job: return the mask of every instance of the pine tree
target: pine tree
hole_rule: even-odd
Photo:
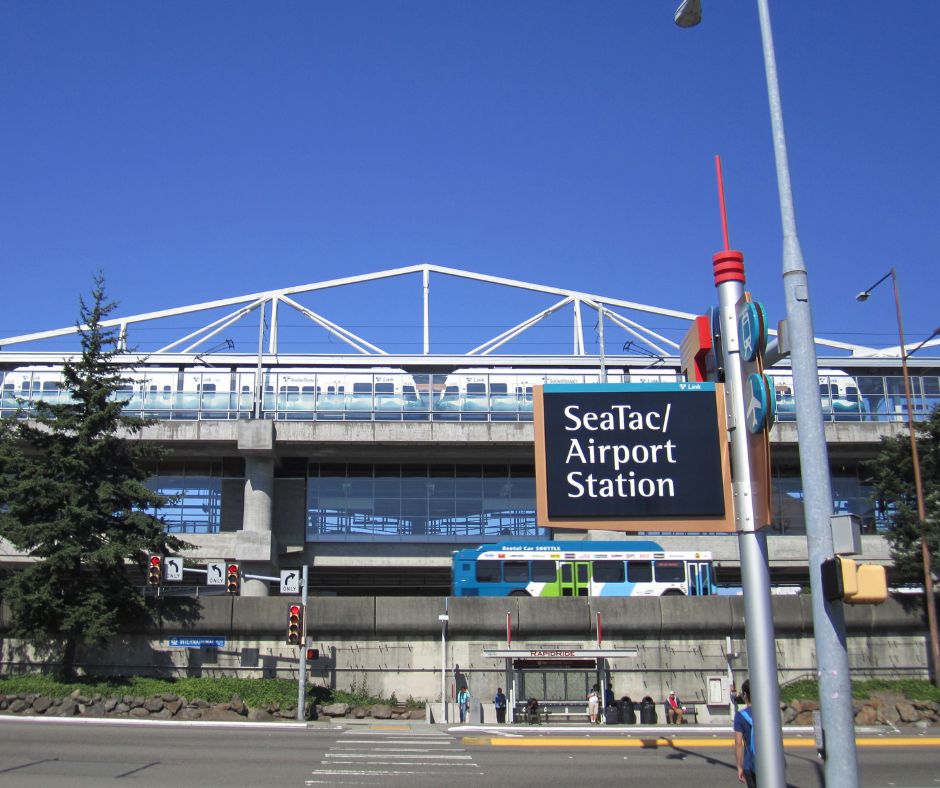
[[[120,387],[128,382],[125,369],[117,362],[118,334],[101,323],[118,305],[107,300],[103,275],[95,276],[90,306],[81,298],[79,328],[81,355],[63,366],[64,387],[56,402],[33,401],[30,413],[4,420],[0,428],[0,535],[33,559],[26,567],[5,577],[1,591],[12,612],[11,634],[32,642],[39,653],[59,657],[61,675],[72,677],[79,643],[103,644],[129,624],[151,619],[149,609],[131,577],[134,564],[143,572],[149,554],[181,550],[185,544],[166,534],[163,521],[149,513],[169,500],[147,488],[148,466],[160,456],[159,450],[136,437],[148,422],[121,414]]]
[[[937,569],[940,556],[940,408],[936,408],[927,421],[916,422],[917,444],[925,509],[925,522],[920,524],[915,490],[911,446],[908,431],[891,438],[884,438],[876,457],[864,464],[875,488],[878,506],[883,510],[891,507],[893,511],[893,522],[886,535],[890,543],[894,567],[891,578],[897,583],[922,583],[924,578],[921,536],[925,535],[931,554],[933,569]]]

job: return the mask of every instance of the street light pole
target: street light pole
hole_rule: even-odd
[[[783,237],[783,274],[787,320],[791,343],[791,366],[793,375],[806,532],[820,705],[824,735],[825,783],[828,788],[854,788],[859,784],[849,665],[842,603],[827,601],[822,582],[822,564],[834,556],[831,522],[833,504],[829,463],[818,384],[819,378],[806,268],[798,239],[789,172],[787,151],[768,1],[757,0],[771,120]],[[681,27],[691,27],[701,20],[700,0],[685,0],[676,12],[675,21]]]
[[[907,360],[908,356],[905,340],[896,269],[892,266],[891,271],[869,288],[855,296],[858,301],[866,301],[873,290],[890,276],[892,280],[898,327],[900,356],[901,360],[906,403],[906,411],[912,461],[924,577],[924,588],[930,645],[930,669],[932,681],[936,686],[940,685],[940,642],[938,638],[937,614],[932,575],[932,562],[929,544],[925,532],[926,515],[912,398],[912,390]],[[938,328],[930,338],[938,333]]]

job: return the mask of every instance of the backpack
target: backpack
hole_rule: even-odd
[[[750,734],[748,744],[748,748],[752,756],[755,756],[754,735],[754,729],[753,720],[749,711],[747,708],[740,710],[740,713],[747,722],[750,727]]]

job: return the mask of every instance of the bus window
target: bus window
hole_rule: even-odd
[[[478,582],[499,582],[500,578],[500,571],[501,565],[499,561],[477,561],[476,578]]]
[[[528,583],[529,579],[529,575],[528,562],[524,561],[508,561],[503,564],[503,577],[505,582],[522,583]]]
[[[595,561],[593,564],[593,580],[596,582],[608,582],[620,583],[624,582],[624,565],[623,561]]]
[[[679,561],[655,561],[655,578],[657,582],[664,583],[685,583],[685,568],[683,563]]]
[[[542,560],[531,561],[531,575],[534,582],[556,583],[557,579],[557,570],[554,561]]]
[[[627,561],[627,577],[629,582],[634,583],[648,583],[653,581],[651,561]]]
[[[588,584],[588,568],[589,564],[579,562],[577,565],[577,579],[579,584]]]

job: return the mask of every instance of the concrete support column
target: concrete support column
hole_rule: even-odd
[[[240,563],[243,574],[274,575],[272,559],[277,552],[272,532],[273,520],[274,468],[275,461],[273,424],[269,421],[245,421],[239,423],[238,445],[245,460],[245,479],[242,528],[236,535],[236,558]],[[245,596],[267,596],[269,592],[269,582],[258,580],[243,580],[241,594]]]

